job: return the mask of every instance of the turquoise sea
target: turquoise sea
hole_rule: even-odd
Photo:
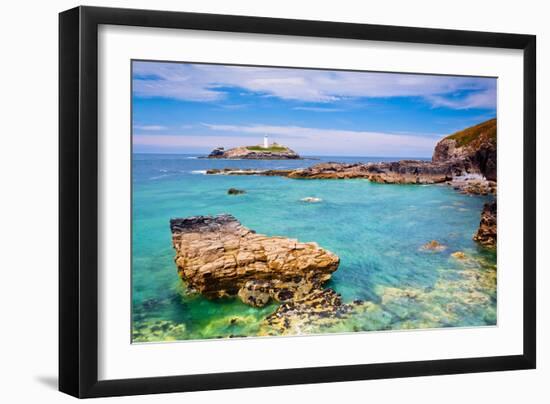
[[[205,169],[226,167],[268,169],[300,168],[326,161],[349,162],[392,161],[398,158],[341,157],[335,156],[292,161],[242,160],[217,160],[199,159],[197,155],[133,154],[133,221],[132,294],[133,338],[134,342],[198,339],[238,336],[254,336],[258,334],[262,320],[276,309],[276,303],[260,309],[248,306],[235,299],[208,300],[197,294],[189,293],[177,275],[169,225],[170,218],[227,213],[234,215],[242,224],[260,233],[295,238],[304,242],[313,241],[338,255],[342,262],[328,285],[342,295],[344,302],[360,299],[373,302],[377,309],[322,332],[334,332],[496,325],[496,252],[478,246],[472,239],[479,223],[482,206],[490,197],[463,195],[444,185],[397,185],[375,184],[365,180],[296,180],[278,177],[204,175]],[[441,252],[425,251],[420,247],[434,239],[447,247]],[[231,196],[226,193],[232,187],[247,190],[245,195]],[[305,203],[300,200],[306,197],[322,198],[320,203]],[[465,258],[457,259],[451,253],[464,252]]]

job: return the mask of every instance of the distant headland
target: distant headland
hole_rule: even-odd
[[[301,159],[301,157],[294,151],[288,147],[274,142],[270,144],[267,136],[264,136],[263,144],[250,146],[240,146],[225,150],[224,147],[219,147],[214,150],[206,157],[212,159],[256,159],[260,160]]]
[[[214,175],[251,175],[280,176],[295,179],[366,179],[372,182],[386,184],[448,184],[461,193],[472,195],[497,195],[497,161],[496,157],[497,141],[497,119],[491,119],[450,135],[440,140],[435,146],[432,161],[414,160],[404,160],[393,162],[361,163],[351,163],[327,162],[300,169],[272,169],[264,170],[231,168],[217,169],[208,169],[205,174]],[[480,227],[474,239],[485,246],[496,247],[496,200],[484,206],[481,218]],[[221,157],[225,158],[263,158],[261,157]],[[229,149],[226,153],[242,148]]]

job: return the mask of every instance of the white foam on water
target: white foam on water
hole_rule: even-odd
[[[157,180],[162,178],[167,177],[170,175],[168,174],[165,174],[161,175],[148,178],[151,180]]]

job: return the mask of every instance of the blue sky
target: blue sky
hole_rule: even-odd
[[[447,135],[496,116],[496,79],[471,77],[275,68],[135,61],[132,65],[133,95],[133,152],[164,153],[206,153],[218,146],[230,147],[260,144],[267,133],[270,140],[286,145],[303,155],[430,157],[437,141]]]

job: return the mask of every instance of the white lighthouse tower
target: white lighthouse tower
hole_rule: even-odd
[[[264,134],[263,147],[267,149],[268,147],[269,149],[269,143],[267,133],[265,136]]]

